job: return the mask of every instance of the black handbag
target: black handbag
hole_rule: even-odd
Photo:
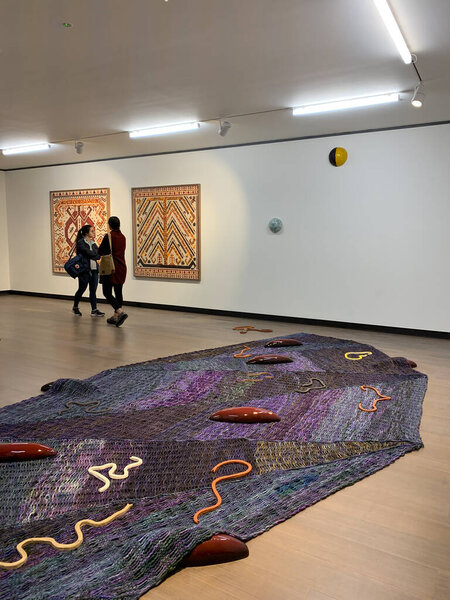
[[[77,277],[88,269],[88,267],[80,254],[72,257],[76,244],[75,244],[69,256],[69,260],[64,264],[64,268],[69,275],[73,278],[77,278]]]

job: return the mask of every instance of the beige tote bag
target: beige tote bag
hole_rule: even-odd
[[[110,250],[110,254],[102,256],[100,260],[99,267],[99,272],[100,276],[109,276],[113,274],[115,270],[114,260],[112,254],[112,247],[111,236],[109,232],[108,234]]]

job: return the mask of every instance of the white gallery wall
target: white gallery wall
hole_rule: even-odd
[[[111,214],[119,216],[127,239],[128,278],[124,290],[125,300],[184,306],[443,331],[450,331],[450,279],[449,275],[450,173],[448,163],[450,125],[417,128],[251,146],[6,172],[7,215],[9,236],[11,289],[72,295],[77,284],[67,276],[52,274],[49,190],[95,187],[111,187]],[[135,279],[133,275],[131,187],[201,183],[201,282]],[[350,155],[344,167],[331,167],[327,155],[334,146],[344,146]],[[266,225],[273,216],[281,218],[285,226],[281,234],[271,234]]]
[[[6,194],[6,175],[4,172],[0,172],[0,291],[9,290],[10,286],[9,259],[8,235],[7,226],[7,217]]]

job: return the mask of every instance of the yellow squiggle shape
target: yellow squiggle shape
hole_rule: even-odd
[[[239,379],[236,381],[241,382],[258,382],[262,381],[266,379],[274,378],[274,375],[269,372],[251,372],[253,373],[248,373],[248,378],[243,379]],[[252,379],[252,377],[263,377],[259,379]]]
[[[353,352],[346,352],[345,354],[345,358],[349,360],[359,360],[373,354],[372,353],[372,352],[367,351],[355,352],[357,351]],[[356,354],[357,356],[357,358],[353,358],[348,355],[352,355]]]
[[[89,467],[88,470],[89,474],[90,474],[104,482],[104,485],[97,491],[104,492],[110,487],[111,481],[104,475],[97,472],[109,468],[108,474],[111,479],[126,479],[129,475],[129,469],[140,466],[143,462],[140,458],[135,456],[131,456],[130,459],[136,462],[131,463],[124,468],[124,474],[116,474],[117,464],[115,463],[109,463],[102,465]]]
[[[106,518],[100,521],[95,521],[91,519],[83,519],[77,522],[74,528],[77,535],[77,540],[74,542],[66,544],[57,542],[54,538],[50,537],[32,538],[28,538],[19,543],[16,547],[17,551],[22,558],[14,562],[0,562],[0,568],[9,569],[14,569],[20,567],[27,561],[28,557],[26,550],[24,550],[24,546],[33,543],[46,543],[50,544],[55,548],[61,550],[70,550],[78,548],[82,543],[84,539],[81,529],[84,525],[89,525],[95,527],[101,527],[106,525],[117,518],[125,514],[133,505],[128,503],[125,507]]]

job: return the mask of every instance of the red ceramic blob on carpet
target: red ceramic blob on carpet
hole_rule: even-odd
[[[292,358],[288,356],[279,355],[271,354],[261,355],[255,356],[247,361],[247,364],[278,364],[292,362]]]
[[[56,451],[51,448],[41,444],[35,443],[0,443],[0,461],[16,461],[29,460],[56,456]]]
[[[198,566],[203,566],[228,562],[239,560],[245,558],[250,554],[247,545],[243,542],[226,534],[218,534],[207,540],[199,544],[183,561],[182,565],[187,567]]]
[[[277,339],[269,341],[265,346],[266,348],[279,347],[287,347],[298,346],[303,345],[298,340],[290,338],[279,338],[281,339]]]
[[[209,417],[211,420],[224,422],[247,423],[249,424],[254,423],[263,423],[280,421],[280,417],[272,411],[265,409],[253,407],[232,407],[234,408],[229,408],[218,411]]]

